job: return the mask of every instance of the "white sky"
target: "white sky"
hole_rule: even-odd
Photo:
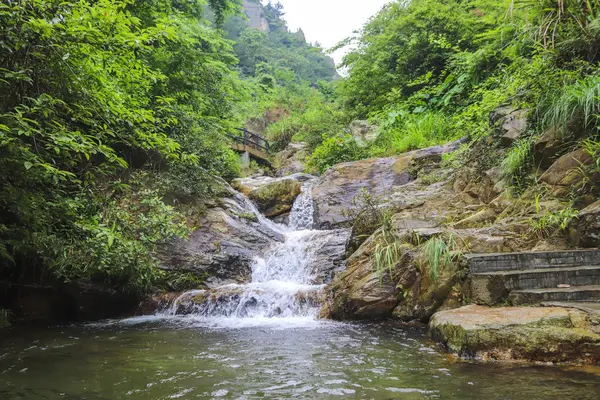
[[[352,35],[353,31],[359,29],[390,0],[279,0],[284,7],[285,18],[291,31],[296,31],[299,27],[304,31],[307,41],[312,43],[318,42],[326,49],[330,48],[347,37]],[[340,62],[344,54],[343,50],[333,54],[336,64]],[[263,0],[264,4],[268,3],[268,0]],[[274,4],[278,0],[273,0]]]

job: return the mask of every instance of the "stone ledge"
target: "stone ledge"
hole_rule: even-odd
[[[549,362],[594,364],[600,361],[600,336],[592,330],[592,324],[587,314],[581,310],[558,307],[508,307],[494,308],[472,305],[457,309],[439,312],[433,315],[429,325],[431,337],[442,343],[452,352],[464,358],[472,358],[484,360],[520,360]]]

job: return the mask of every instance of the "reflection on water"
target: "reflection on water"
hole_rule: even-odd
[[[453,362],[417,329],[387,324],[337,324],[299,318],[271,319],[271,323],[249,319],[236,320],[246,325],[235,327],[236,319],[218,319],[186,317],[145,317],[97,324],[40,330],[14,330],[0,340],[0,399],[107,399],[285,398],[314,399],[343,398],[378,399],[600,399],[600,377],[596,368],[581,369],[534,366]]]

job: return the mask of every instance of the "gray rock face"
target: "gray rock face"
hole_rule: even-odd
[[[528,110],[519,109],[515,109],[511,107],[500,107],[494,111],[490,117],[490,122],[496,126],[497,132],[501,139],[501,144],[505,146],[510,146],[522,136],[522,134],[526,132],[528,127],[527,122],[527,118]]]
[[[575,222],[579,245],[587,247],[591,247],[600,246],[600,200],[585,208],[580,212],[578,220]]]
[[[378,127],[369,123],[368,121],[360,120],[355,120],[350,123],[349,127],[350,133],[359,147],[366,147],[370,143],[376,140],[378,136]]]
[[[349,220],[348,216],[344,215],[346,210],[351,207],[353,198],[363,189],[374,195],[381,195],[390,194],[392,187],[402,186],[414,180],[414,170],[424,164],[440,162],[442,154],[455,150],[461,142],[455,142],[447,144],[418,150],[405,153],[399,156],[384,158],[374,158],[339,164],[326,171],[313,185],[312,192],[316,210],[316,225],[319,230],[341,226]]]
[[[311,271],[311,275],[315,277],[313,284],[325,284],[331,282],[335,273],[341,270],[345,267],[345,261],[344,256],[346,247],[350,234],[349,229],[339,229],[332,231],[322,231],[316,232],[310,240],[311,251],[312,255],[309,267]]]
[[[200,227],[192,233],[188,239],[176,239],[162,246],[160,253],[163,270],[178,272],[190,272],[207,279],[205,283],[209,286],[231,283],[244,283],[249,282],[251,274],[251,263],[254,255],[264,250],[276,241],[282,241],[280,234],[260,222],[253,208],[243,196],[232,191],[232,197],[224,199],[222,206],[209,209],[200,221]]]
[[[277,177],[282,177],[303,172],[305,169],[305,161],[308,154],[307,149],[307,144],[300,142],[298,143],[291,143],[282,151],[276,155],[276,157],[280,166],[276,174]]]

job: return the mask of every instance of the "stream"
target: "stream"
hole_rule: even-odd
[[[153,315],[85,324],[34,329],[19,327],[7,330],[0,339],[0,399],[77,399],[104,400],[113,399],[278,398],[318,399],[337,398],[380,399],[548,399],[553,398],[600,399],[600,369],[492,363],[456,362],[428,338],[423,328],[405,326],[394,323],[344,323],[319,320],[320,295],[324,285],[316,278],[321,274],[314,258],[315,244],[328,235],[340,235],[339,231],[312,231],[313,211],[309,185],[294,203],[289,226],[278,225],[266,219],[250,204],[260,223],[279,233],[284,239],[253,260],[251,283],[223,285],[210,291],[198,290],[185,293]]]

